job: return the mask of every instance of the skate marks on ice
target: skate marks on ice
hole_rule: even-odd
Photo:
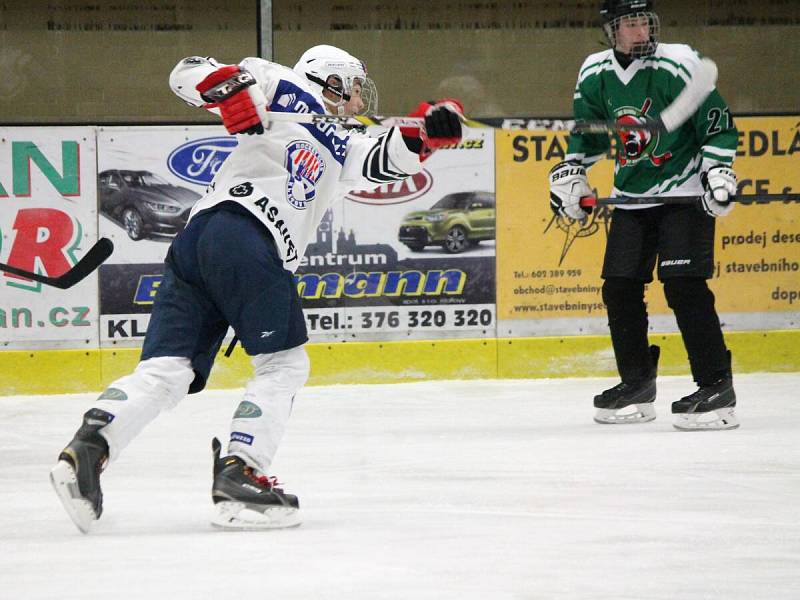
[[[237,391],[213,391],[190,397],[157,420],[103,473],[104,513],[87,537],[76,531],[49,485],[48,471],[95,395],[0,399],[0,539],[5,550],[0,573],[0,597],[107,599],[112,589],[114,598],[228,598],[263,590],[283,598],[558,598],[799,598],[800,532],[796,509],[800,490],[800,416],[795,407],[800,375],[744,375],[736,377],[740,429],[689,435],[673,430],[669,403],[694,389],[688,378],[660,377],[655,422],[611,428],[593,423],[592,396],[615,382],[607,380],[478,381],[308,388],[298,396],[287,434],[273,466],[275,474],[299,495],[304,519],[300,528],[257,532],[220,532],[212,527],[210,438],[223,432],[239,400]]]

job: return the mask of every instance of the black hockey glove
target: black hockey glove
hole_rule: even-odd
[[[425,137],[426,145],[433,150],[448,145],[454,145],[460,143],[462,136],[462,111],[460,106],[451,101],[440,101],[427,111],[425,118]]]

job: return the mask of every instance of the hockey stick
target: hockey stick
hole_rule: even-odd
[[[618,131],[642,130],[671,132],[678,128],[691,116],[714,89],[717,77],[717,67],[710,59],[704,58],[700,62],[691,79],[672,103],[655,119],[649,119],[640,124],[620,123],[613,121],[577,121],[570,131],[574,133],[604,133]],[[285,112],[270,111],[266,109],[266,101],[258,85],[250,88],[257,111],[263,123],[268,126],[269,122],[286,122],[316,125],[330,124],[335,126],[363,128],[373,126],[386,127],[419,127],[425,123],[422,117],[367,115],[342,116],[326,114]],[[475,120],[462,117],[462,123],[469,128],[488,128],[492,126]]]
[[[61,289],[70,288],[82,280],[96,269],[112,254],[114,247],[112,241],[106,238],[100,238],[90,249],[71,269],[59,276],[51,277],[28,271],[0,262],[0,270],[15,275]]]
[[[655,197],[634,197],[622,196],[610,198],[597,198],[588,196],[580,199],[580,206],[586,208],[597,206],[630,205],[655,204],[670,204],[675,205],[692,204],[702,201],[702,196],[677,196]],[[784,193],[782,194],[754,194],[742,195],[734,197],[729,201],[744,204],[766,204],[775,202],[792,203],[800,203],[800,193]]]
[[[663,132],[670,133],[677,129],[691,117],[714,89],[716,84],[718,71],[714,62],[707,58],[703,58],[693,73],[690,80],[671,104],[662,111],[659,116],[653,119],[647,118],[643,124],[621,124],[614,121],[581,121],[576,123],[571,132],[576,133],[605,133],[611,131],[647,130],[652,133]]]
[[[362,128],[374,126],[388,128],[393,126],[419,128],[424,124],[424,119],[420,117],[368,115],[339,116],[335,115],[310,113],[277,112],[262,110],[258,111],[264,123],[275,122],[285,122],[316,125],[325,124],[331,124],[335,126],[351,128]],[[580,133],[604,133],[612,131],[625,131],[649,129],[656,129],[656,121],[652,121],[642,124],[631,124],[601,121],[577,122],[570,131]],[[492,128],[492,126],[476,120],[466,118],[462,118],[462,123],[466,126],[472,128]]]
[[[400,127],[421,127],[424,123],[424,119],[419,117],[407,117],[372,115],[339,116],[326,114],[261,111],[259,113],[264,122],[287,122],[318,125],[323,124],[332,124],[336,126],[351,127],[362,127],[378,126],[388,128],[395,126]],[[468,127],[485,128],[489,126],[477,121],[462,118],[462,123]]]

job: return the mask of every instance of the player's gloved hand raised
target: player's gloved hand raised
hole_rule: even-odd
[[[434,102],[421,102],[408,116],[424,119],[424,127],[402,127],[401,132],[405,139],[409,149],[419,153],[421,162],[427,159],[433,151],[444,146],[459,143],[462,137],[462,130],[463,106],[459,100],[447,98]]]
[[[594,195],[589,185],[585,167],[576,161],[563,161],[554,166],[549,172],[550,194],[550,204],[552,211],[558,215],[576,220],[581,220],[591,213],[591,207],[584,208],[580,206],[581,198]]]
[[[425,127],[422,133],[423,141],[432,151],[447,145],[458,144],[462,138],[462,129],[463,107],[459,100],[452,99],[442,99],[426,110],[425,117]]]
[[[711,217],[718,217],[727,215],[733,208],[731,201],[735,197],[737,190],[737,177],[732,169],[723,165],[717,165],[711,167],[700,176],[705,191],[702,197],[702,210]]]
[[[256,83],[255,78],[247,71],[236,65],[229,65],[218,69],[203,79],[196,87],[202,98],[207,103],[204,108],[219,108],[224,125],[230,134],[260,134],[264,132],[263,124],[258,114],[254,100],[248,89]]]

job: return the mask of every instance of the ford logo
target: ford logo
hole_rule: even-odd
[[[170,171],[179,178],[192,183],[203,185],[210,184],[224,161],[237,145],[237,140],[233,137],[217,137],[194,140],[184,144],[172,151],[167,160],[167,165]]]
[[[390,205],[404,203],[417,199],[429,191],[433,183],[433,179],[430,173],[425,169],[403,180],[384,184],[372,190],[364,191],[351,191],[344,197],[355,202],[371,205]]]

